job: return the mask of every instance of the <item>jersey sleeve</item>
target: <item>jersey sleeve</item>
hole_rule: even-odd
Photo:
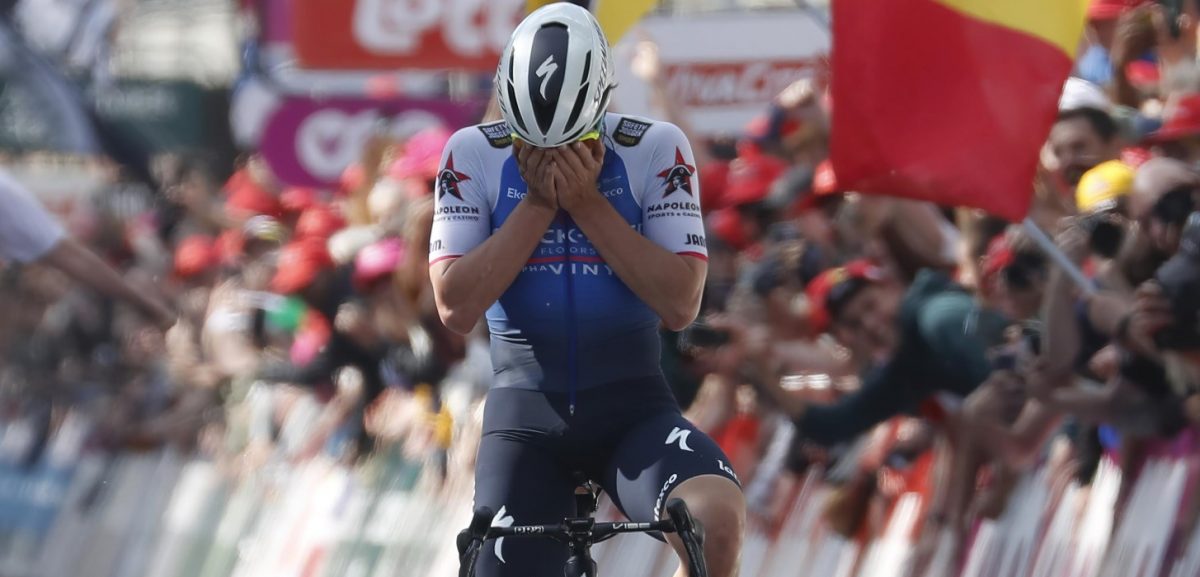
[[[700,202],[700,184],[692,149],[682,130],[670,123],[660,122],[651,127],[645,144],[652,144],[648,171],[641,204],[643,213],[643,234],[657,244],[678,254],[707,259],[706,242]]]
[[[429,261],[431,265],[441,261],[461,257],[486,240],[490,233],[490,210],[479,153],[475,148],[474,140],[479,138],[478,131],[471,127],[461,130],[451,137],[443,152],[438,176],[435,185],[435,209],[431,235]]]

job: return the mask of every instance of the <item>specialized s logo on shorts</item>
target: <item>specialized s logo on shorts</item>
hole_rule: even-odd
[[[679,147],[676,147],[675,154],[675,164],[670,168],[658,173],[657,176],[664,179],[666,186],[664,197],[668,196],[678,190],[682,190],[689,195],[693,195],[692,186],[692,177],[695,173],[695,166],[687,164]]]
[[[628,118],[623,118],[618,123],[614,132],[613,140],[617,143],[627,147],[636,146],[642,139],[652,123],[639,121]]]
[[[495,515],[492,521],[492,526],[505,528],[512,527],[515,523],[513,515],[506,515],[506,506],[502,506]],[[507,563],[503,556],[502,549],[504,538],[501,537],[495,540],[495,554],[501,563]]]
[[[668,436],[664,444],[669,445],[673,444],[677,441],[680,450],[688,452],[694,452],[688,445],[686,440],[691,433],[691,430],[678,427],[674,427],[670,434]]]

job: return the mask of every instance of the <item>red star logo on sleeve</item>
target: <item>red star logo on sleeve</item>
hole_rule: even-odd
[[[462,201],[464,200],[461,194],[458,186],[460,182],[470,180],[470,177],[463,173],[455,170],[454,164],[453,153],[450,153],[448,157],[445,165],[438,177],[438,199],[441,200],[447,193]]]
[[[682,190],[691,195],[693,194],[692,187],[692,177],[695,173],[695,166],[687,164],[679,147],[676,147],[675,156],[675,163],[672,167],[657,174],[657,176],[664,179],[666,186],[664,197],[669,195],[677,190]]]

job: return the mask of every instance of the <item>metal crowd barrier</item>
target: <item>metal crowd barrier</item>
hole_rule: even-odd
[[[421,487],[423,466],[392,453],[354,470],[320,458],[298,465],[276,462],[237,482],[214,463],[163,451],[107,457],[84,452],[67,432],[56,437],[45,457],[30,467],[0,462],[0,576],[14,577],[449,577],[458,570],[452,538],[469,520],[470,487],[428,492]],[[1020,481],[1003,516],[975,527],[961,567],[951,567],[945,555],[936,555],[928,577],[1200,577],[1200,533],[1181,525],[1185,503],[1194,497],[1200,460],[1174,458],[1148,462],[1129,496],[1128,512],[1115,532],[1111,531],[1121,473],[1112,463],[1103,463],[1089,488],[1055,482],[1046,470],[1033,471]],[[908,577],[914,542],[925,497],[919,490],[899,495],[876,539],[863,543],[838,536],[822,523],[822,506],[832,490],[812,476],[802,479],[779,525],[772,530],[755,526],[746,539],[741,577]],[[668,547],[644,535],[627,535],[597,546],[595,552],[602,574],[635,577],[669,577],[678,564]],[[606,501],[598,516],[613,518],[617,514]]]

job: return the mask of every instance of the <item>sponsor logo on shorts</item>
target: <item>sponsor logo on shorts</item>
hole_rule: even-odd
[[[689,233],[685,235],[685,245],[690,246],[702,247],[706,247],[706,238],[702,235]]]
[[[678,479],[678,474],[671,474],[663,485],[656,500],[653,512],[654,521],[660,520],[661,516],[662,503],[664,498],[668,494],[671,487]]]
[[[734,470],[720,459],[716,459],[717,465],[719,469],[727,474],[732,477],[734,481],[740,484],[740,480]]]
[[[514,526],[515,520],[512,515],[507,515],[506,506],[502,506],[494,517],[492,522],[492,526],[506,528]],[[506,563],[502,550],[504,539],[505,538],[501,537],[495,540],[495,552],[496,556],[502,563]]]
[[[678,427],[674,427],[670,434],[668,436],[664,444],[669,445],[674,444],[677,440],[679,449],[688,452],[695,452],[687,445],[687,440],[692,431],[688,429]]]

